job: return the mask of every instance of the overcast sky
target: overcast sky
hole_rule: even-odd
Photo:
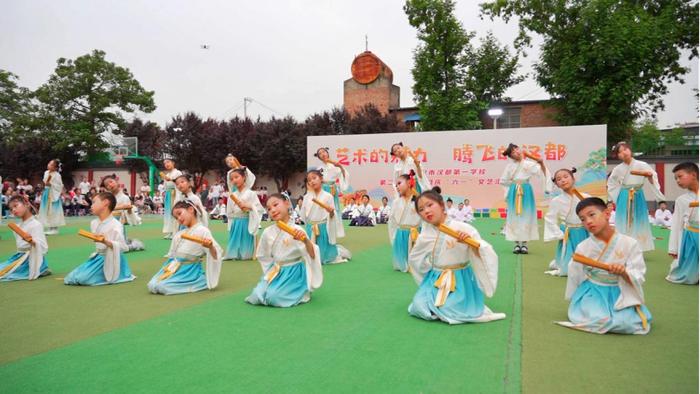
[[[412,51],[417,44],[415,31],[408,23],[402,8],[403,0],[289,1],[274,0],[226,1],[77,1],[4,0],[0,5],[0,67],[19,75],[21,85],[35,88],[47,80],[59,57],[74,58],[96,49],[105,50],[108,60],[129,68],[146,89],[155,91],[156,112],[143,116],[164,125],[174,114],[192,110],[205,117],[225,118],[243,114],[243,96],[257,100],[249,107],[249,116],[291,115],[302,121],[309,114],[342,105],[344,80],[350,78],[350,66],[354,56],[365,50],[365,34],[369,35],[369,48],[394,70],[394,83],[401,88],[401,106],[413,106],[411,86]],[[696,101],[691,88],[698,86],[698,65],[695,59],[685,85],[673,84],[665,100],[667,109],[658,116],[660,126],[697,120]],[[478,0],[458,1],[457,15],[467,30],[475,30],[480,38],[491,29],[501,42],[511,44],[517,32],[517,25],[479,19]],[[531,78],[510,89],[508,95],[515,100],[547,98],[547,94]],[[536,47],[521,62],[521,73],[531,72],[530,64],[538,57]],[[200,49],[203,44],[209,45],[211,49]]]

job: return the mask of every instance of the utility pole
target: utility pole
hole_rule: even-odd
[[[253,99],[249,97],[244,97],[244,119],[247,119],[247,107],[248,103],[252,103]]]

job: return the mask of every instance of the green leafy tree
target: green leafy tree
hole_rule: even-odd
[[[480,109],[486,109],[490,103],[498,101],[506,101],[509,99],[504,95],[507,89],[524,81],[525,76],[516,74],[519,67],[517,54],[512,56],[507,45],[502,46],[490,30],[487,35],[480,40],[480,45],[468,58],[468,66],[466,86],[480,104]]]
[[[258,148],[261,159],[257,168],[260,174],[269,176],[273,178],[279,191],[287,189],[290,177],[295,174],[306,169],[306,134],[304,130],[291,116],[283,118],[273,118],[267,122],[256,124],[257,132],[254,139]]]
[[[42,127],[45,137],[59,148],[73,147],[86,154],[98,152],[109,145],[109,137],[114,133],[119,133],[126,125],[125,114],[140,111],[146,113],[154,111],[156,107],[153,100],[154,92],[145,90],[128,69],[107,61],[103,51],[95,50],[90,54],[80,56],[74,60],[62,58],[58,59],[56,69],[47,82],[36,90],[36,97],[41,104]]]
[[[32,119],[35,109],[32,102],[32,92],[28,89],[19,85],[17,76],[9,71],[0,69],[0,135],[5,139],[10,138],[14,135],[26,130],[31,127]]]
[[[698,56],[698,2],[685,0],[579,0],[571,1],[549,0],[494,0],[481,4],[483,14],[493,17],[501,17],[507,21],[517,17],[520,31],[516,44],[517,49],[531,44],[532,33],[544,37],[539,60],[535,65],[536,79],[554,99],[554,104],[559,110],[558,120],[563,124],[608,124],[608,143],[629,138],[636,119],[646,115],[652,116],[664,107],[663,97],[668,91],[669,81],[683,82],[683,75],[690,71],[679,63],[682,51],[688,51],[691,59]]]
[[[418,107],[423,130],[450,130],[468,128],[480,128],[479,109],[474,103],[475,97],[467,89],[466,84],[468,61],[472,48],[470,41],[474,34],[465,30],[454,14],[455,3],[450,0],[407,0],[403,8],[408,18],[409,24],[417,30],[417,36],[420,42],[414,52],[414,66],[412,73],[415,82],[413,86],[414,97]]]

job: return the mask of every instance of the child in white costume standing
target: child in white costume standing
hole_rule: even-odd
[[[508,241],[515,241],[513,253],[528,254],[527,241],[539,239],[536,202],[530,179],[536,176],[544,178],[544,188],[545,194],[551,190],[550,175],[541,158],[535,159],[526,159],[526,156],[517,145],[511,143],[502,154],[510,159],[500,179],[500,183],[506,190],[507,215],[505,229],[505,236]]]
[[[176,169],[174,160],[170,159],[165,159],[164,162],[165,171],[160,174],[163,179],[164,191],[163,199],[164,217],[164,222],[163,231],[165,239],[172,239],[173,234],[178,231],[179,226],[176,220],[171,216],[172,208],[176,202],[182,199],[180,193],[176,189],[174,180],[183,173]]]
[[[63,184],[60,172],[62,165],[58,159],[53,159],[48,164],[45,172],[43,178],[44,185],[38,217],[39,222],[44,226],[47,235],[53,235],[58,234],[58,227],[65,226],[65,221],[64,217],[63,204],[61,198],[63,191]]]
[[[392,175],[393,184],[395,185],[399,177],[405,173],[416,177],[415,187],[416,195],[421,193],[423,191],[429,190],[431,186],[430,182],[419,160],[415,157],[409,148],[404,146],[402,142],[391,145],[390,154],[398,160],[394,165]]]
[[[558,241],[555,257],[549,264],[549,270],[544,273],[556,276],[567,276],[569,262],[578,244],[590,236],[576,213],[576,207],[582,198],[590,197],[586,194],[578,192],[575,188],[575,176],[576,168],[571,169],[561,169],[555,172],[553,180],[563,193],[551,200],[545,219],[544,242]]]
[[[307,192],[304,196],[301,213],[301,219],[305,222],[307,234],[319,248],[321,264],[333,264],[347,262],[351,257],[351,253],[336,242],[345,235],[341,220],[336,214],[333,196],[322,189],[323,177],[321,170],[310,170],[307,174]]]
[[[615,226],[618,232],[628,235],[639,241],[642,251],[649,251],[654,250],[654,241],[651,231],[651,227],[646,199],[643,189],[644,182],[648,180],[652,187],[656,201],[662,201],[666,199],[661,192],[657,174],[647,163],[634,159],[630,145],[623,141],[613,146],[613,152],[622,162],[613,169],[607,181],[609,200],[616,202],[616,217]]]
[[[419,216],[415,209],[415,197],[413,193],[413,180],[409,175],[405,174],[398,178],[396,185],[397,195],[392,202],[391,214],[389,218],[388,227],[389,236],[392,247],[392,258],[394,271],[408,272],[408,259],[411,248],[418,238],[421,221]]]

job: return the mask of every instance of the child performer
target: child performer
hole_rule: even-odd
[[[545,192],[549,192],[551,188],[549,181],[549,173],[541,158],[535,161],[526,159],[517,145],[510,143],[507,148],[502,154],[512,160],[507,164],[499,183],[506,188],[507,215],[505,229],[506,239],[516,243],[512,253],[519,254],[528,254],[527,241],[539,239],[536,204],[530,180],[534,176],[542,174],[545,180]]]
[[[618,232],[608,222],[609,212],[604,201],[595,197],[588,197],[577,204],[576,211],[591,236],[580,243],[569,266],[566,293],[566,299],[571,301],[568,311],[569,321],[557,323],[566,327],[594,333],[646,334],[650,330],[652,317],[645,305],[642,286],[646,269],[641,249],[638,242],[634,239]],[[608,264],[606,269],[597,268],[577,262],[579,255],[597,264],[602,263]]]
[[[349,225],[352,226],[375,226],[375,219],[374,210],[370,202],[370,197],[366,194],[362,196],[361,203],[356,209],[353,219]],[[336,216],[337,214],[337,208],[336,210]]]
[[[612,151],[622,162],[613,169],[607,181],[609,200],[616,202],[616,222],[615,226],[618,232],[628,235],[639,241],[642,251],[649,251],[654,250],[654,245],[646,199],[642,188],[646,178],[650,182],[657,201],[666,200],[661,192],[656,172],[646,163],[633,158],[630,144],[623,141],[616,144]],[[633,172],[638,172],[637,176]]]
[[[575,176],[576,168],[562,169],[556,171],[552,181],[564,192],[551,200],[546,216],[545,214],[544,242],[558,240],[555,257],[549,264],[549,270],[544,273],[556,276],[567,276],[569,262],[578,244],[589,236],[588,232],[584,227],[576,212],[576,207],[582,198],[590,197],[586,194],[578,192],[575,188]]]
[[[674,176],[679,187],[688,191],[676,199],[672,220],[668,251],[673,259],[669,274],[666,278],[669,282],[698,285],[698,168],[697,164],[690,162],[685,162],[673,167]]]
[[[394,270],[404,272],[408,272],[408,263],[409,251],[418,238],[420,222],[420,217],[417,213],[415,207],[415,198],[412,185],[413,180],[408,174],[404,174],[398,178],[396,185],[397,195],[392,204],[391,213],[388,224],[389,237],[392,245],[393,265]]]
[[[430,182],[423,170],[419,160],[416,158],[408,147],[404,147],[402,142],[392,144],[390,151],[391,155],[397,158],[397,162],[394,166],[392,177],[394,186],[395,185],[399,177],[404,174],[409,174],[413,173],[416,177],[415,188],[415,194],[417,195],[426,190],[429,190],[431,186]]]
[[[319,248],[320,254],[320,259],[322,264],[332,264],[345,262],[351,258],[351,253],[342,246],[337,244],[337,240],[343,237],[345,233],[339,230],[343,225],[340,219],[336,214],[333,197],[329,193],[322,190],[323,178],[321,170],[310,170],[307,174],[306,178],[307,182],[307,192],[304,197],[301,214],[302,218],[306,225],[307,234]],[[324,205],[323,207],[314,201],[314,199]]]
[[[117,205],[117,200],[111,192],[103,192],[96,195],[93,199],[91,208],[92,212],[97,218],[92,220],[90,225],[91,233],[105,237],[102,241],[95,241],[96,250],[86,262],[77,267],[64,278],[64,285],[84,285],[93,286],[129,282],[136,278],[131,272],[123,252],[128,250],[122,223],[111,215]]]
[[[269,226],[263,232],[257,249],[256,256],[262,267],[263,277],[246,300],[249,304],[282,307],[289,307],[308,302],[313,291],[321,286],[323,279],[319,250],[306,235],[303,229],[293,223],[290,218],[291,203],[288,196],[276,193],[271,195],[267,201],[268,212],[272,220],[284,222],[294,231],[293,235],[286,232],[276,225]]]
[[[201,201],[200,197],[193,193],[189,175],[185,174],[181,174],[174,180],[177,189],[182,196],[182,200],[186,199],[194,203],[199,212],[205,213],[206,210]],[[201,221],[204,226],[208,227],[208,215],[204,214],[201,218]]]
[[[8,200],[8,205],[13,215],[22,220],[18,227],[30,236],[26,240],[15,233],[15,237],[17,252],[4,262],[0,263],[0,281],[30,280],[34,280],[42,276],[51,275],[45,256],[48,251],[48,244],[44,233],[42,224],[31,214],[30,205],[22,196],[13,196]]]
[[[231,177],[234,170],[239,168],[243,168],[246,174],[245,179],[245,185],[246,189],[251,190],[256,180],[256,177],[248,167],[244,167],[233,154],[229,153],[225,158],[225,162],[229,170],[226,176],[227,187],[230,194],[237,190],[237,186],[232,182]],[[229,198],[227,201],[226,206],[227,212],[231,212],[234,208],[235,203]],[[231,221],[228,221],[228,229],[230,230],[231,225]]]
[[[60,172],[62,165],[58,159],[53,159],[48,163],[47,168],[43,176],[44,188],[42,195],[38,218],[42,225],[47,229],[45,233],[48,235],[53,235],[58,234],[58,226],[65,226],[63,206],[61,198],[63,191],[63,184]]]
[[[171,215],[173,205],[182,198],[180,194],[176,189],[174,180],[183,173],[175,168],[175,162],[171,159],[165,159],[164,162],[165,172],[160,173],[164,183],[163,182],[165,188],[163,201],[164,207],[164,222],[163,231],[165,239],[172,239],[174,233],[178,231],[178,223]]]
[[[324,163],[322,167],[324,177],[323,190],[333,195],[336,212],[336,216],[339,212],[340,208],[339,192],[338,187],[340,191],[347,192],[350,187],[349,171],[340,164],[331,160],[329,154],[329,148],[319,148],[314,155]]]
[[[412,315],[425,320],[441,320],[450,324],[457,324],[471,322],[486,322],[505,318],[505,314],[492,312],[484,303],[484,295],[491,297],[496,289],[498,273],[498,258],[491,245],[482,240],[477,230],[468,224],[449,219],[446,214],[444,202],[438,186],[431,190],[423,192],[415,202],[415,208],[425,223],[416,243],[409,256],[410,272],[420,287],[407,311]],[[458,235],[459,239],[439,231],[440,226],[447,226]],[[468,241],[478,243],[478,249],[463,243]]]
[[[126,253],[130,251],[143,250],[145,249],[143,242],[137,239],[128,239],[126,227],[124,224],[127,223],[132,226],[137,226],[142,224],[141,219],[135,210],[130,199],[123,191],[115,177],[111,175],[109,175],[102,179],[102,186],[114,196],[116,200],[116,207],[110,211],[113,211],[115,216],[119,217],[119,220],[122,225],[123,237],[128,247],[122,251]]]
[[[184,225],[185,229],[179,231],[174,235],[168,255],[168,259],[148,283],[148,288],[151,293],[168,295],[190,293],[215,288],[218,284],[221,268],[222,249],[214,239],[210,230],[199,221],[206,212],[199,212],[194,203],[188,200],[184,200],[176,203],[173,208],[172,213],[178,223]],[[196,237],[201,243],[182,237]],[[202,266],[202,260],[205,260],[205,270]]]
[[[227,260],[248,260],[253,257],[255,248],[255,235],[260,225],[262,217],[261,212],[262,208],[257,195],[252,191],[246,187],[246,180],[247,173],[246,168],[238,168],[231,171],[231,181],[236,190],[230,193],[229,198],[234,201],[227,213],[230,223],[229,236],[226,253],[224,259]]]

